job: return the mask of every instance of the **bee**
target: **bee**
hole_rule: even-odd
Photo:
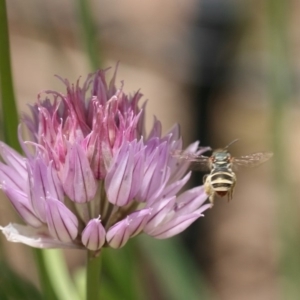
[[[223,148],[214,150],[210,157],[206,156],[183,152],[174,153],[173,156],[177,158],[185,160],[191,163],[191,168],[196,170],[205,171],[211,171],[203,177],[203,181],[206,194],[209,196],[209,200],[212,205],[214,204],[214,199],[216,194],[221,197],[227,196],[229,202],[232,198],[237,179],[235,172],[233,170],[240,166],[243,167],[252,167],[257,166],[265,162],[272,157],[273,153],[269,152],[259,152],[239,157],[233,157],[228,151],[229,146],[239,140],[236,139]]]

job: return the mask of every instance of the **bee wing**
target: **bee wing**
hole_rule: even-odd
[[[269,152],[258,152],[256,153],[255,153],[239,157],[235,158],[233,158],[233,161],[232,161],[235,167],[254,167],[258,166],[263,163],[270,159],[273,155],[273,153]]]
[[[184,160],[192,161],[200,158],[201,157],[206,158],[208,159],[209,157],[200,155],[203,153],[211,150],[211,148],[209,147],[199,147],[195,153],[192,153],[187,150],[176,150],[171,152],[171,155],[176,158]]]
[[[187,153],[183,151],[177,151],[173,153],[172,156],[180,160],[183,160],[189,163],[190,163],[190,169],[201,171],[206,171],[210,169],[209,164],[209,157],[201,155],[194,153]]]

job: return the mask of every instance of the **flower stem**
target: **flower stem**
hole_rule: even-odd
[[[98,45],[97,30],[97,26],[94,21],[91,6],[91,1],[83,0],[78,0],[78,13],[81,20],[82,32],[83,37],[90,64],[91,70],[97,70],[101,64],[99,50]]]
[[[53,288],[48,272],[45,262],[45,259],[43,250],[39,249],[33,248],[33,252],[35,256],[36,265],[38,269],[39,278],[41,286],[43,296],[45,300],[52,300],[50,299],[56,300],[58,299]]]
[[[99,300],[100,298],[100,287],[101,265],[101,253],[99,253],[96,257],[94,251],[88,251],[87,254],[87,264],[86,285],[86,300]]]
[[[13,84],[11,63],[10,50],[9,37],[8,24],[6,4],[6,0],[0,0],[0,67],[0,85],[1,111],[1,118],[2,122],[1,127],[3,131],[4,137],[7,144],[19,151],[21,150],[18,141],[17,135],[16,135],[18,124],[18,117],[14,93]]]

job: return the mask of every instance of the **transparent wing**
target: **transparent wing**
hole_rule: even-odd
[[[235,167],[254,167],[258,166],[263,163],[270,159],[273,155],[273,153],[269,152],[258,152],[256,153],[255,153],[239,157],[235,158],[233,158],[233,161],[232,161]]]
[[[210,157],[205,156],[194,153],[187,153],[184,151],[175,151],[172,155],[173,157],[179,159],[177,160],[182,160],[187,162],[190,163],[190,169],[195,170],[201,171],[205,171],[210,170],[210,166],[209,161]]]

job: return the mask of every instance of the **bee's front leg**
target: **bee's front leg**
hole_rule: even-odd
[[[205,193],[209,196],[209,201],[212,205],[213,207],[214,203],[214,196],[215,194],[213,189],[212,188],[210,178],[211,180],[210,175],[206,175],[203,177]]]

